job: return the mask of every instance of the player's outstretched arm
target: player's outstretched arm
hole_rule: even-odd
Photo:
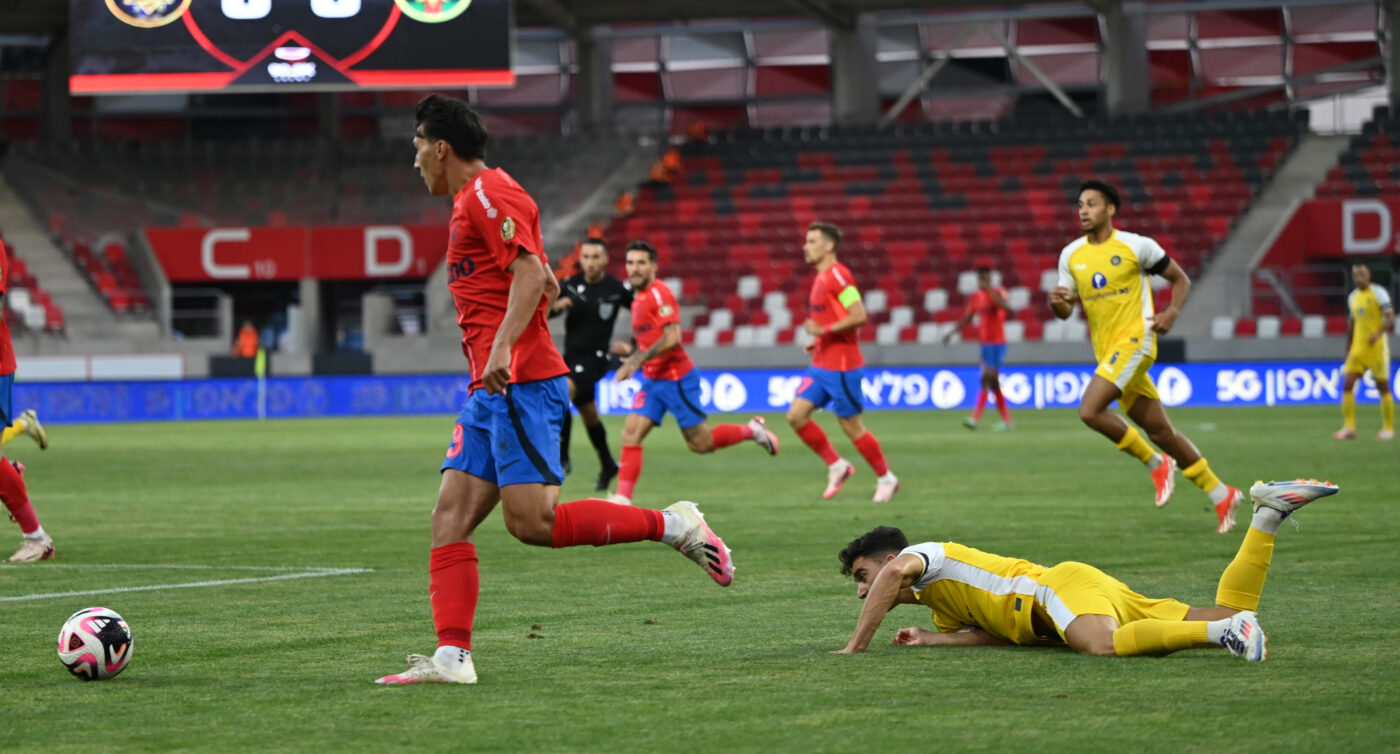
[[[892,643],[908,646],[994,646],[1003,645],[1006,643],[979,628],[947,633],[932,631],[919,627],[900,628],[895,636]]]
[[[1162,271],[1161,276],[1172,284],[1172,296],[1170,304],[1162,312],[1158,312],[1155,316],[1152,328],[1154,332],[1164,334],[1169,332],[1186,301],[1191,287],[1191,281],[1186,272],[1179,266],[1175,260],[1171,260],[1166,269]]]
[[[508,268],[512,278],[508,295],[506,311],[493,343],[491,353],[483,373],[483,383],[488,393],[501,394],[510,381],[511,351],[533,316],[547,288],[546,278],[554,279],[536,256],[523,249]]]
[[[864,653],[886,614],[898,603],[901,590],[912,586],[924,571],[925,561],[916,554],[906,553],[887,563],[876,576],[867,593],[855,631],[844,649],[833,652],[840,654]]]

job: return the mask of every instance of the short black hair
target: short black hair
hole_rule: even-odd
[[[628,243],[625,251],[630,252],[636,250],[644,251],[648,254],[651,261],[656,262],[658,258],[658,253],[654,246],[643,240],[634,240]]]
[[[426,97],[418,103],[415,109],[416,128],[421,127],[423,136],[430,140],[442,140],[447,142],[460,159],[467,160],[484,159],[489,138],[487,128],[479,115],[463,100],[434,94]]]
[[[607,245],[604,239],[600,237],[592,236],[586,238],[580,242],[580,248],[585,245],[595,245],[601,247],[606,255],[608,251]]]
[[[982,274],[991,275],[993,271],[992,267],[985,265],[980,265],[975,268],[975,273]]]
[[[832,242],[835,249],[839,250],[843,241],[843,234],[839,227],[833,223],[821,221],[812,221],[808,227],[808,231],[816,231],[820,232]]]
[[[1121,199],[1120,194],[1117,188],[1108,182],[1098,179],[1090,179],[1083,181],[1080,185],[1076,198],[1087,190],[1093,190],[1102,194],[1106,199],[1110,203],[1117,209],[1121,209]]]
[[[908,538],[899,528],[887,526],[879,526],[854,539],[839,555],[842,565],[842,575],[851,576],[854,562],[857,558],[878,556],[886,554],[898,553],[908,547]]]

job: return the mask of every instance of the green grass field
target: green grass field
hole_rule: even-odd
[[[819,420],[860,470],[837,499],[823,502],[824,467],[784,426],[782,455],[773,460],[748,443],[707,458],[688,455],[672,423],[651,436],[636,502],[653,507],[693,498],[735,552],[735,585],[721,590],[687,559],[656,543],[551,551],[515,543],[495,513],[478,534],[483,586],[475,637],[479,686],[377,687],[372,679],[403,667],[403,655],[434,648],[426,581],[428,525],[449,418],[52,427],[52,447],[42,454],[23,438],[6,449],[26,463],[30,493],[59,548],[57,560],[0,570],[0,751],[663,751],[1011,751],[1379,751],[1399,747],[1400,556],[1400,445],[1375,442],[1375,406],[1364,405],[1361,441],[1335,443],[1336,409],[1177,410],[1173,416],[1226,481],[1245,487],[1257,478],[1328,477],[1343,491],[1298,515],[1301,531],[1284,524],[1260,613],[1271,640],[1268,662],[1249,665],[1223,651],[1191,651],[1164,658],[1105,659],[1045,648],[906,648],[889,644],[896,627],[931,624],[923,607],[897,607],[865,656],[838,656],[859,611],[852,582],[839,575],[836,553],[849,539],[879,523],[901,526],[914,541],[950,540],[1047,564],[1070,559],[1091,562],[1147,594],[1207,605],[1244,531],[1216,536],[1204,496],[1180,476],[1174,502],[1158,511],[1147,472],[1065,411],[1020,412],[1014,433],[966,432],[953,412],[868,414],[904,487],[893,503],[872,505],[873,477],[826,415]],[[71,612],[97,603],[117,609],[132,625],[136,644],[132,665],[115,681],[82,684],[61,667],[54,653],[57,630]],[[288,575],[249,567],[369,569],[373,572],[217,586],[16,600],[26,595]],[[589,496],[596,464],[580,430],[563,499]]]

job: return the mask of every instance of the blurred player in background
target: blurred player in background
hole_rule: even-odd
[[[1380,397],[1382,428],[1377,435],[1378,440],[1390,440],[1394,438],[1394,402],[1390,387],[1390,365],[1388,336],[1394,326],[1394,309],[1387,290],[1372,284],[1370,268],[1364,264],[1354,264],[1351,269],[1352,278],[1357,287],[1348,295],[1348,340],[1347,355],[1342,369],[1344,380],[1342,403],[1344,426],[1332,436],[1339,441],[1356,438],[1354,387],[1366,371],[1370,371]]]
[[[23,465],[0,457],[0,497],[8,511],[11,519],[19,524],[23,536],[21,546],[7,561],[13,563],[33,562],[53,558],[56,552],[53,540],[44,530],[30,501],[22,475]],[[12,395],[16,365],[8,323],[4,316],[4,300],[8,293],[9,260],[4,249],[4,244],[0,242],[0,422],[3,426],[3,445],[22,433],[29,434],[43,450],[47,447],[47,435],[33,410],[26,411],[18,418],[14,417]]]
[[[619,470],[608,446],[607,435],[596,408],[596,385],[609,370],[612,334],[619,313],[632,305],[633,296],[630,284],[606,273],[608,253],[602,238],[590,237],[581,243],[579,261],[581,272],[562,281],[560,294],[550,316],[566,313],[564,359],[570,370],[568,377],[570,397],[578,412],[600,461],[600,471],[594,491],[606,491]],[[566,410],[560,437],[561,462],[566,474],[571,471],[570,452],[572,414]]]
[[[998,556],[952,542],[927,542],[910,547],[904,533],[895,527],[879,526],[851,542],[840,554],[843,575],[852,575],[863,603],[857,627],[841,654],[864,652],[887,613],[898,604],[921,604],[931,609],[935,631],[917,627],[899,629],[893,642],[903,645],[973,646],[1016,644],[1036,646],[1067,645],[1076,652],[1104,656],[1159,655],[1190,648],[1224,647],[1249,662],[1266,659],[1266,637],[1255,615],[1273,554],[1275,536],[1283,520],[1310,501],[1338,492],[1336,485],[1314,480],[1256,483],[1250,491],[1254,504],[1253,520],[1233,560],[1220,576],[1214,607],[1196,608],[1173,599],[1148,599],[1091,565],[1068,561],[1049,568],[1023,560]]]
[[[878,476],[873,502],[888,502],[899,489],[899,480],[890,470],[879,443],[862,422],[864,361],[857,339],[858,328],[867,321],[867,314],[851,273],[836,257],[843,238],[841,230],[833,224],[818,221],[809,224],[803,245],[804,259],[818,271],[809,296],[810,316],[803,323],[804,330],[815,338],[803,348],[813,359],[790,407],[787,418],[794,431],[828,466],[828,482],[822,497],[829,499],[839,492],[847,478],[854,474],[855,467],[837,453],[822,428],[810,419],[816,409],[830,406],[842,429]]]
[[[949,342],[969,322],[977,316],[977,335],[981,351],[981,385],[972,415],[963,419],[963,425],[969,429],[976,429],[986,405],[989,391],[995,396],[1001,421],[994,427],[994,431],[1007,431],[1012,425],[1010,414],[999,381],[999,370],[1004,360],[1007,348],[1003,325],[1010,307],[1007,302],[1008,292],[1004,287],[992,285],[992,269],[983,265],[977,269],[978,290],[970,296],[965,311],[944,337],[944,343]]]
[[[638,369],[642,371],[641,385],[623,429],[621,461],[616,494],[610,499],[630,506],[643,461],[642,441],[653,428],[660,425],[668,412],[674,416],[689,449],[695,453],[706,454],[750,439],[771,455],[777,455],[779,448],[778,440],[769,432],[762,417],[754,417],[745,425],[721,424],[709,430],[701,404],[700,380],[692,362],[682,347],[679,304],[669,287],[657,278],[657,250],[646,241],[631,241],[626,250],[626,270],[633,290],[632,323],[636,345],[619,344],[619,352],[631,351],[615,374],[618,382],[628,380]]]
[[[725,544],[711,531],[693,503],[681,501],[661,512],[592,499],[559,504],[558,430],[568,402],[567,367],[552,343],[545,318],[559,287],[547,266],[536,203],[506,172],[484,165],[488,134],[479,116],[462,100],[432,95],[419,102],[415,112],[414,165],[433,195],[454,197],[446,264],[471,378],[468,397],[455,426],[442,468],[440,491],[432,517],[429,594],[439,646],[433,656],[409,655],[409,670],[379,678],[377,684],[475,683],[477,678],[471,653],[471,634],[479,593],[479,578],[473,533],[500,501],[507,530],[521,542],[544,547],[599,546],[652,539],[671,545],[696,562],[722,587],[732,582],[733,567]]]
[[[1088,180],[1079,187],[1078,214],[1085,235],[1066,246],[1060,255],[1057,287],[1049,294],[1049,305],[1058,319],[1071,317],[1076,299],[1081,302],[1089,325],[1098,366],[1080,401],[1080,418],[1084,423],[1116,443],[1118,448],[1143,462],[1154,477],[1157,507],[1166,505],[1174,489],[1174,471],[1178,464],[1186,477],[1207,493],[1216,510],[1218,533],[1227,533],[1234,527],[1234,513],[1243,497],[1239,490],[1220,481],[1192,442],[1172,426],[1148,371],[1157,356],[1157,336],[1169,332],[1190,290],[1190,279],[1152,238],[1114,229],[1112,221],[1121,203],[1117,189],[1104,181]],[[1172,284],[1171,304],[1164,311],[1154,314],[1153,294],[1147,277],[1159,274]],[[1136,430],[1108,407],[1116,399],[1126,414],[1166,453],[1155,452]]]

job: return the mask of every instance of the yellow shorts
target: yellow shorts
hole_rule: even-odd
[[[1094,373],[1114,383],[1122,392],[1118,402],[1124,411],[1128,411],[1138,397],[1157,399],[1159,395],[1148,371],[1155,361],[1153,357],[1140,351],[1142,344],[1124,340],[1115,343],[1107,348]]]
[[[1355,351],[1349,352],[1342,368],[1343,374],[1362,374],[1369,370],[1373,377],[1378,379],[1389,380],[1390,374],[1390,369],[1388,349],[1374,348],[1359,352]]]
[[[1050,618],[1061,638],[1072,621],[1080,615],[1093,614],[1114,617],[1120,625],[1146,619],[1182,620],[1189,609],[1188,605],[1173,599],[1149,599],[1133,591],[1121,582],[1090,565],[1072,561],[1059,564],[1048,569],[1036,581],[1041,585],[1036,591],[1036,600]]]

